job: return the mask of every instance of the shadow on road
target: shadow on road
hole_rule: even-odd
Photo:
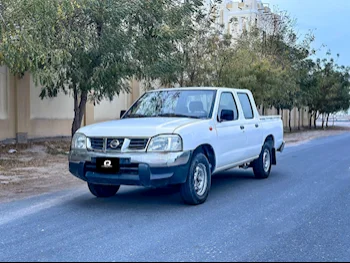
[[[106,199],[95,198],[86,190],[88,194],[76,198],[72,203],[80,208],[95,209],[99,207],[104,209],[107,208],[130,209],[136,209],[140,210],[153,208],[153,210],[157,208],[172,207],[179,207],[183,208],[184,204],[179,193],[179,186],[174,186],[155,189],[150,189],[142,187],[136,187],[122,186],[120,192],[114,197]],[[262,185],[262,180],[255,180],[252,170],[241,170],[237,169],[217,174],[212,178],[212,185],[210,194],[206,204],[210,204],[210,202],[224,197],[229,193],[232,197],[232,192],[234,192],[240,188],[244,187],[251,190],[251,186]],[[276,176],[276,172],[270,176]],[[194,206],[186,206],[190,208]]]

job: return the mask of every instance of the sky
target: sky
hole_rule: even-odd
[[[263,0],[264,3],[269,3],[271,8],[274,9],[278,6],[278,9],[287,11],[291,16],[297,20],[296,28],[300,33],[304,34],[308,32],[308,30],[313,30],[316,39],[313,47],[318,50],[323,44],[327,46],[319,52],[318,57],[324,57],[328,49],[330,49],[334,57],[339,53],[340,55],[337,63],[341,65],[350,66],[350,0]]]

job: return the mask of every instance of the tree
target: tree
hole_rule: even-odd
[[[87,100],[98,103],[104,98],[112,100],[114,96],[124,92],[129,92],[129,80],[135,76],[150,78],[158,77],[157,67],[166,61],[166,56],[181,36],[174,20],[175,16],[186,16],[194,12],[192,7],[201,3],[197,1],[155,1],[129,1],[125,0],[115,1],[81,0],[48,1],[36,0],[3,0],[1,8],[1,31],[0,48],[1,58],[0,63],[8,66],[13,74],[21,76],[28,71],[32,73],[36,83],[42,86],[41,98],[54,97],[60,92],[73,93],[75,114],[72,126],[72,135],[80,128]]]
[[[216,0],[210,5],[208,10],[204,9],[202,4],[194,6],[195,11],[184,17],[179,21],[178,17],[173,17],[177,22],[178,31],[183,33],[178,39],[172,49],[167,55],[167,60],[162,61],[165,64],[157,65],[153,69],[157,69],[158,77],[162,84],[168,86],[172,85],[187,86],[205,86],[212,85],[219,86],[223,75],[223,68],[225,64],[230,58],[228,52],[231,41],[230,37],[225,32],[223,26],[218,23],[217,18],[217,12],[220,1]]]
[[[137,79],[146,82],[146,89],[152,89],[152,81],[159,80],[165,85],[170,85],[179,81],[177,74],[182,65],[183,61],[179,56],[182,44],[184,42],[194,35],[195,30],[194,26],[202,15],[203,0],[183,1],[166,0],[164,1],[150,1],[142,3],[135,14],[131,15],[130,28],[133,32],[133,37],[135,40],[135,51],[134,56],[139,63],[138,71],[136,75]]]
[[[317,85],[315,77],[313,73],[315,66],[315,62],[310,59],[306,59],[301,61],[297,64],[297,68],[296,72],[298,77],[297,80],[297,84],[300,88],[296,95],[296,107],[298,107],[299,115],[299,122],[298,127],[300,130],[300,109],[304,107],[309,107],[309,115],[310,113],[309,122],[309,128],[311,128],[312,118],[313,114],[313,106],[315,91]]]
[[[128,91],[127,81],[134,73],[133,62],[129,55],[131,48],[129,41],[129,33],[124,27],[125,19],[131,10],[132,6],[128,1],[96,1],[92,0],[78,1],[52,1],[30,0],[26,1],[20,0],[13,1],[5,0],[6,7],[4,13],[6,25],[2,25],[1,49],[5,55],[2,62],[7,65],[14,74],[21,75],[27,71],[32,73],[36,84],[43,86],[40,98],[55,97],[60,92],[72,92],[74,97],[74,109],[75,113],[72,128],[72,135],[80,128],[88,98],[95,102],[105,97],[111,98],[123,91]]]
[[[342,66],[337,65],[333,58],[328,59],[318,60],[319,75],[319,93],[320,95],[318,103],[319,107],[318,111],[322,114],[322,128],[324,128],[325,122],[328,128],[328,121],[330,114],[336,113],[343,110],[350,108],[350,89],[349,68]],[[328,55],[331,56],[330,52]]]

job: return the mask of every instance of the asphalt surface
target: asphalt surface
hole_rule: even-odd
[[[350,132],[343,135],[319,139],[300,146],[286,148],[284,153],[278,155],[278,165],[274,167],[270,178],[266,180],[254,180],[251,170],[244,171],[238,170],[223,173],[214,177],[211,193],[206,203],[196,207],[184,205],[179,194],[173,189],[162,189],[154,190],[123,186],[117,196],[107,200],[97,199],[92,196],[85,185],[64,191],[0,205],[0,261],[222,261],[318,261],[350,261]]]

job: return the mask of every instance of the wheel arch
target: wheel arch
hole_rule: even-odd
[[[271,134],[270,134],[267,136],[266,137],[264,141],[264,145],[266,142],[271,142],[272,144],[272,148],[275,148],[275,139],[273,135]]]
[[[210,144],[201,144],[203,145],[199,145],[194,151],[194,155],[199,152],[205,153],[204,154],[207,158],[211,167],[211,172],[213,172],[215,170],[216,166],[216,157],[214,149]]]

